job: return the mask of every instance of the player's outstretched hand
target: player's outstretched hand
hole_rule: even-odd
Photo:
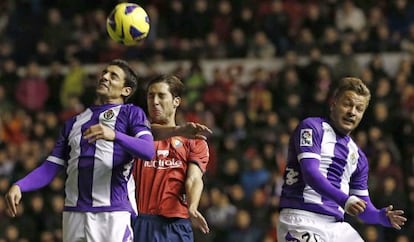
[[[404,212],[403,210],[393,210],[393,206],[391,205],[389,205],[386,209],[386,215],[390,221],[391,225],[396,229],[400,230],[401,228],[401,226],[403,226],[407,220],[404,216],[401,216],[405,213]]]
[[[176,132],[182,136],[193,139],[202,139],[206,140],[207,139],[206,135],[211,134],[212,132],[213,131],[203,124],[191,122],[188,122],[183,125],[177,126],[176,128]]]
[[[210,231],[206,220],[198,210],[193,210],[195,211],[189,210],[189,213],[191,221],[194,227],[198,228],[199,229],[205,234],[209,233]]]
[[[12,185],[9,190],[6,194],[5,197],[7,206],[6,210],[8,215],[12,217],[15,217],[17,214],[17,209],[18,205],[20,202],[22,195],[21,191],[19,186],[15,185]]]
[[[152,123],[151,126],[152,132],[155,140],[161,140],[169,138],[175,136],[182,136],[191,139],[200,139],[207,140],[207,135],[212,133],[212,130],[203,124],[191,122],[186,123],[178,126],[166,126],[158,124]]]
[[[115,131],[112,129],[102,124],[91,125],[85,132],[84,131],[83,138],[88,140],[89,143],[92,143],[99,139],[105,139],[103,140],[113,141],[115,138]]]

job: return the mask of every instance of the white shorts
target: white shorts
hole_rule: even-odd
[[[133,231],[131,227],[131,214],[125,211],[107,212],[92,213],[90,212],[69,212],[65,211],[63,214],[63,223],[62,227],[63,235],[63,242],[81,242],[85,241],[90,242],[129,242],[133,241]]]
[[[280,212],[279,222],[277,226],[278,242],[292,242],[290,241],[300,242],[363,242],[363,240],[356,230],[348,223],[344,222],[337,222],[334,217],[297,209],[285,209]]]

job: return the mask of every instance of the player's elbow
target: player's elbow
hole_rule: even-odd
[[[140,148],[136,150],[135,157],[145,160],[152,160],[155,155],[155,149],[153,143],[153,141],[142,140],[139,146]]]
[[[145,160],[151,160],[155,155],[155,150],[153,149],[146,149],[146,150],[142,155],[141,153],[141,158]]]
[[[186,187],[193,187],[195,185],[202,186],[203,184],[203,182],[201,178],[196,176],[191,176],[187,177],[187,178],[185,182]]]

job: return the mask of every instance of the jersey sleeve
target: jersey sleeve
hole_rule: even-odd
[[[196,164],[199,166],[203,173],[205,172],[209,161],[209,150],[207,142],[204,140],[197,139],[194,139],[190,140],[190,152],[188,156],[188,161]]]
[[[54,163],[58,165],[64,166],[68,165],[66,163],[69,157],[69,152],[68,136],[71,128],[75,120],[71,119],[66,122],[60,131],[58,136],[56,139],[55,145],[49,156],[45,159],[48,161]]]
[[[130,123],[131,136],[139,137],[144,135],[148,135],[152,136],[150,123],[145,113],[142,108],[139,107],[131,104],[130,107],[129,123]]]
[[[305,158],[312,158],[320,160],[321,158],[320,154],[321,152],[321,141],[322,135],[321,126],[321,122],[317,122],[315,119],[309,118],[302,121],[298,126],[293,136],[293,145],[297,155],[297,159],[300,163],[300,161]]]

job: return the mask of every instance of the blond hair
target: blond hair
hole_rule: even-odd
[[[371,95],[370,91],[368,88],[361,79],[354,77],[346,77],[341,79],[333,93],[333,98],[336,99],[341,96],[344,92],[348,91],[352,91],[358,94],[367,98],[367,100],[368,104],[371,97]]]

